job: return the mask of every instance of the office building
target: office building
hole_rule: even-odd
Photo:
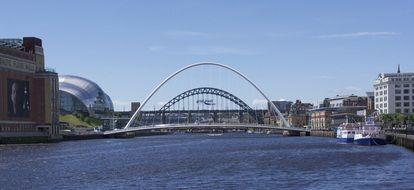
[[[414,73],[401,73],[398,65],[397,73],[380,73],[377,78],[374,82],[375,109],[382,113],[402,113],[406,114],[410,113],[414,113]]]

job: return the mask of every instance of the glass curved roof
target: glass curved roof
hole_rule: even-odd
[[[59,75],[59,90],[69,93],[78,98],[88,109],[92,107],[95,109],[98,107],[106,108],[113,111],[113,104],[111,98],[95,83],[87,79],[78,76],[68,75]]]

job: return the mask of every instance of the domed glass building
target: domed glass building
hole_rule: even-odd
[[[95,83],[87,79],[78,76],[66,75],[59,75],[60,107],[61,113],[71,113],[78,112],[90,115],[98,118],[108,116],[112,114],[114,109],[112,101],[110,97]]]

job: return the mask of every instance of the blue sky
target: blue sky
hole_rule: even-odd
[[[403,72],[414,72],[414,1],[405,0],[385,1],[380,0],[318,1],[217,1],[185,1],[124,1],[73,0],[69,1],[14,1],[1,1],[0,22],[0,38],[20,38],[24,36],[36,36],[43,40],[47,66],[56,69],[59,74],[67,74],[78,75],[92,80],[99,84],[114,101],[116,110],[129,109],[129,101],[143,101],[156,85],[175,70],[192,63],[206,61],[226,64],[242,72],[252,80],[273,100],[283,99],[292,100],[300,99],[307,102],[313,102],[340,94],[355,94],[362,95],[371,90],[373,81],[380,72],[395,72],[399,63]],[[208,67],[203,67],[188,71],[170,83],[155,96],[149,106],[157,106],[184,91],[194,87],[205,86],[215,86],[231,92],[249,104],[260,102],[263,98],[238,77],[224,70]]]

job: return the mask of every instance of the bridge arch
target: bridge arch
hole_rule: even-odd
[[[166,111],[172,106],[184,99],[195,95],[204,94],[210,94],[222,97],[227,99],[239,106],[241,109],[245,111],[256,120],[256,115],[255,111],[242,100],[234,95],[226,91],[217,88],[207,87],[199,87],[201,88],[196,88],[188,90],[178,95],[165,104],[163,106],[159,111],[161,112],[165,112]]]
[[[143,102],[141,105],[135,112],[124,128],[128,128],[132,123],[134,121],[138,114],[141,110],[155,93],[166,83],[174,77],[180,73],[191,68],[200,66],[209,65],[224,68],[238,75],[244,79],[260,93],[269,103],[271,108],[278,116],[286,127],[290,127],[289,123],[285,120],[283,116],[277,108],[269,98],[264,94],[260,88],[244,75],[238,71],[226,65],[221,64],[212,62],[201,62],[199,63],[195,63],[182,68],[178,70],[172,74],[159,84],[147,97]]]

